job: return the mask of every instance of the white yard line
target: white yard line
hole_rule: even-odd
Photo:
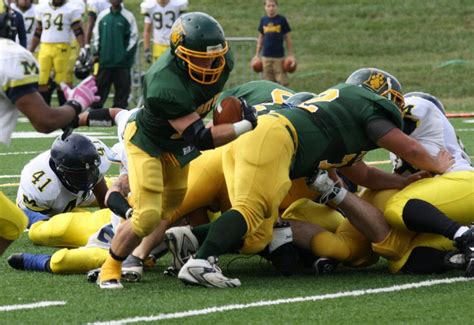
[[[458,278],[450,278],[435,280],[430,280],[387,287],[340,292],[320,295],[302,297],[288,298],[273,300],[260,301],[244,304],[237,304],[218,306],[172,313],[162,314],[149,316],[137,317],[99,322],[89,324],[99,325],[106,324],[123,324],[141,322],[147,322],[171,319],[177,319],[229,311],[285,304],[334,299],[345,297],[355,297],[373,294],[386,293],[394,292],[425,287],[429,287],[441,284],[449,284],[459,282],[464,282],[473,280],[474,278],[456,277]]]
[[[0,306],[0,312],[3,311],[11,311],[27,309],[32,309],[48,307],[53,306],[59,306],[64,305],[68,302],[62,301],[43,301],[36,303],[26,304],[10,305]]]
[[[21,175],[0,175],[0,179],[16,178],[20,178]]]
[[[0,153],[0,156],[8,156],[19,155],[34,154],[38,154],[42,152],[43,151],[25,151],[21,152],[10,152]]]

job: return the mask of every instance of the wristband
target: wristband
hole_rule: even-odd
[[[67,105],[75,109],[76,115],[80,115],[78,114],[82,113],[82,107],[80,103],[74,100],[69,100],[65,102],[65,105]]]
[[[111,192],[107,200],[106,204],[112,212],[121,217],[127,219],[130,217],[133,211],[131,207],[128,203],[126,199],[118,192],[114,191],[115,192]]]
[[[252,124],[250,121],[246,120],[242,120],[233,124],[234,130],[235,134],[236,132],[237,137],[247,132],[252,130]]]

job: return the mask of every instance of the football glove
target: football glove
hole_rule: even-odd
[[[310,189],[314,190],[320,193],[320,195],[316,201],[321,204],[326,204],[330,202],[338,206],[344,199],[348,191],[332,180],[326,170],[318,170],[315,174],[310,177],[306,178],[306,183]]]
[[[78,102],[81,106],[83,111],[90,107],[93,103],[99,101],[100,97],[95,95],[97,88],[96,84],[95,77],[91,76],[82,81],[79,85],[72,89],[64,83],[60,85],[65,97],[68,101],[70,100]]]
[[[256,110],[253,106],[249,106],[245,99],[243,97],[239,97],[239,98],[243,112],[243,119],[249,121],[251,124],[254,130],[257,125],[258,116]]]

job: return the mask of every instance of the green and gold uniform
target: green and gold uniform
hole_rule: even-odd
[[[266,219],[276,220],[279,206],[291,186],[291,179],[310,175],[316,168],[327,169],[337,167],[349,166],[360,161],[366,152],[378,148],[377,144],[368,135],[368,125],[373,121],[379,119],[389,120],[397,127],[402,127],[402,117],[396,105],[387,99],[363,88],[347,84],[338,84],[295,108],[278,110],[259,117],[259,124],[254,131],[240,137],[225,147],[223,155],[223,166],[232,209],[238,211],[244,218],[248,228],[244,238],[253,235]],[[261,241],[262,249],[271,241],[271,236]]]
[[[204,117],[211,110],[224,86],[233,67],[233,62],[230,51],[226,55],[226,65],[222,74],[217,82],[211,85],[202,85],[191,80],[172,54],[166,53],[155,62],[145,75],[144,92],[145,105],[128,124],[124,134],[124,140],[128,161],[130,189],[132,194],[131,201],[134,211],[132,218],[133,232],[140,237],[144,237],[152,231],[160,220],[162,215],[165,216],[180,205],[186,191],[186,184],[188,169],[187,164],[199,155],[199,151],[183,139],[168,121],[176,119],[195,112]]]

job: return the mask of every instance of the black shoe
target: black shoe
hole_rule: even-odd
[[[327,275],[333,273],[336,267],[339,263],[338,261],[332,259],[326,258],[319,258],[314,262],[313,267],[317,275]]]
[[[474,277],[474,227],[472,226],[458,237],[454,239],[455,245],[464,255],[465,260],[466,264],[465,275],[467,277]]]
[[[18,270],[25,270],[24,263],[24,258],[22,253],[16,253],[18,254],[13,254],[8,257],[7,262],[9,265],[11,267]]]
[[[466,263],[465,256],[461,251],[456,249],[457,250],[450,251],[446,253],[444,260],[444,264],[450,269],[460,269],[465,270],[467,265]]]

